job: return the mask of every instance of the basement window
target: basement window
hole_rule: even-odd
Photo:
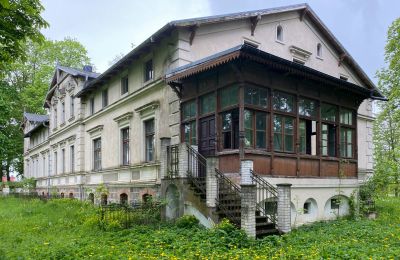
[[[331,209],[339,209],[340,205],[340,199],[336,198],[332,198],[331,201]]]
[[[305,202],[303,206],[303,214],[309,214],[310,212],[311,206],[311,202]]]

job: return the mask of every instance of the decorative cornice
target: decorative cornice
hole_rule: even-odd
[[[142,106],[136,109],[135,108],[135,112],[137,112],[142,116],[148,113],[152,112],[157,108],[159,107],[160,102],[157,100],[156,100]]]
[[[113,120],[118,123],[120,123],[122,121],[130,120],[133,116],[133,112],[128,112],[126,113],[125,113],[119,116],[114,118]]]
[[[299,58],[305,61],[309,59],[308,58],[313,54],[310,52],[305,50],[298,47],[292,45],[292,46],[289,47],[290,52],[291,52],[294,57]]]
[[[96,132],[100,132],[102,131],[104,126],[102,125],[98,125],[86,131],[91,135],[92,135],[96,133]]]

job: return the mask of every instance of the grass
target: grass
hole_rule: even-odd
[[[400,256],[400,198],[385,198],[377,202],[379,217],[375,220],[341,220],[302,227],[284,236],[271,236],[261,240],[247,239],[244,234],[225,222],[211,230],[195,227],[180,228],[174,225],[162,224],[150,226],[136,226],[132,229],[112,231],[103,231],[96,226],[96,208],[88,204],[69,200],[56,200],[45,203],[41,201],[10,198],[0,198],[0,259],[168,259],[299,259],[319,259],[323,258],[340,259],[371,259],[383,258],[394,259]]]

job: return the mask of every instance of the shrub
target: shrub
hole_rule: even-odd
[[[189,228],[198,227],[199,223],[199,221],[195,216],[191,215],[184,215],[176,221],[176,225],[180,228]]]

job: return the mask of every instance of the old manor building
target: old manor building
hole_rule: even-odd
[[[373,171],[372,145],[372,99],[383,99],[382,95],[356,62],[306,3],[278,8],[175,21],[165,25],[102,74],[94,73],[89,66],[80,69],[57,66],[44,103],[48,115],[24,114],[25,154],[24,175],[37,179],[37,193],[46,195],[52,192],[83,200],[93,200],[94,191],[101,183],[109,190],[108,195],[102,197],[103,202],[140,202],[150,197],[162,197],[168,200],[164,217],[173,218],[186,214],[194,214],[206,226],[225,216],[252,235],[271,232],[271,223],[282,232],[290,231],[290,226],[317,220],[328,219],[347,213],[349,208],[348,200],[364,178]]]

